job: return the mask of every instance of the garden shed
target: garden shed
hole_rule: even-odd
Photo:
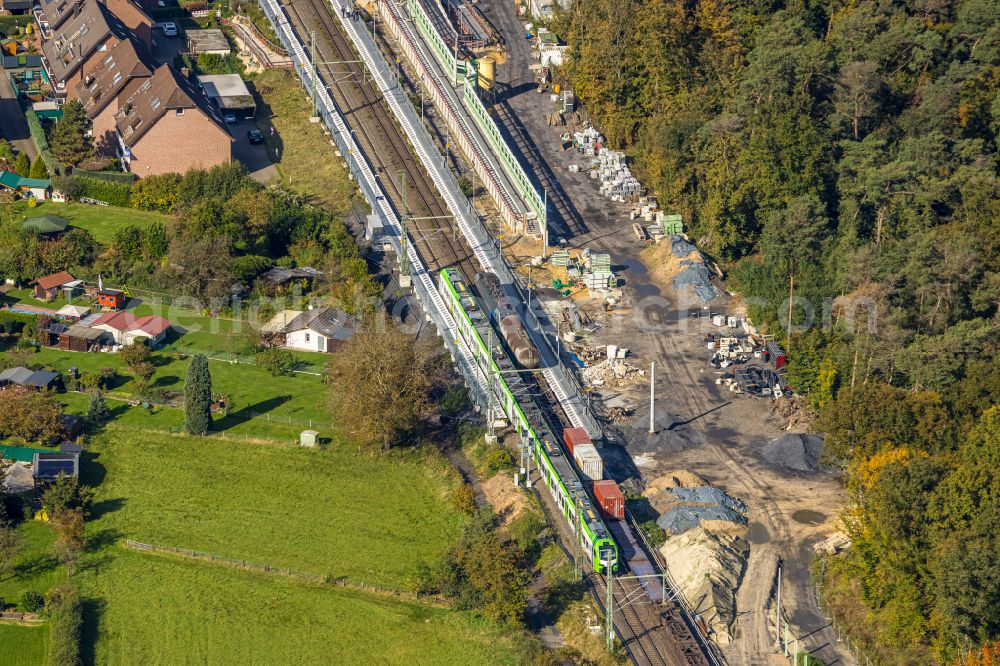
[[[221,29],[204,29],[200,30],[189,30],[185,31],[188,51],[194,55],[209,54],[224,56],[230,55],[231,50],[230,45],[225,35]]]
[[[238,119],[254,119],[256,108],[254,99],[242,78],[237,74],[223,74],[219,75],[202,75],[197,78],[206,96],[216,105],[222,114],[231,113]]]

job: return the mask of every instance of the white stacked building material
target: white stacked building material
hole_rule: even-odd
[[[590,176],[593,180],[600,180],[599,189],[602,195],[616,201],[631,201],[642,195],[644,190],[639,182],[631,173],[627,165],[627,159],[624,153],[607,149],[604,145],[604,137],[591,126],[573,133],[573,138],[576,149],[584,155],[592,158]],[[654,200],[651,205],[647,204],[646,209],[642,214],[647,222],[652,221],[656,205]]]

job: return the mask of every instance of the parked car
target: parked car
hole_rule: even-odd
[[[226,112],[223,117],[226,123],[233,124],[237,122],[237,118],[234,112]]]
[[[178,29],[176,24],[171,21],[162,23],[162,29],[165,36],[170,37],[174,37],[178,35]]]
[[[247,137],[250,144],[255,145],[264,143],[263,136],[261,132],[257,129],[251,129],[247,131]]]

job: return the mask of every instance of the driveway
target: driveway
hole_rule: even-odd
[[[247,137],[247,130],[258,128],[252,120],[244,120],[228,126],[234,137],[233,157],[243,163],[254,179],[262,183],[266,183],[277,176],[278,172],[267,152],[266,144],[251,145]]]
[[[18,70],[5,70],[0,68],[3,79],[0,83],[0,136],[7,139],[17,151],[26,153],[33,162],[37,154],[35,145],[30,136],[30,132],[25,118],[10,86],[8,78],[10,73]]]
[[[153,43],[152,54],[156,64],[171,63],[178,52],[184,50],[184,41],[182,36],[172,37],[166,37],[160,27],[154,27],[152,33],[152,41]]]

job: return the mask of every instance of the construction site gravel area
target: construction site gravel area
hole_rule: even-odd
[[[644,371],[642,375],[629,370],[629,381],[609,381],[593,387],[597,409],[618,416],[608,429],[616,442],[602,451],[609,473],[628,488],[628,479],[642,479],[638,486],[680,470],[746,504],[746,525],[738,533],[721,536],[705,525],[674,537],[691,543],[668,542],[668,561],[706,562],[706,568],[720,570],[719,584],[730,584],[730,593],[686,599],[702,617],[717,613],[729,628],[727,637],[715,636],[731,665],[790,664],[790,658],[780,656],[774,629],[778,570],[782,577],[781,612],[801,646],[828,664],[854,663],[816,604],[809,573],[813,545],[836,532],[845,494],[836,475],[820,465],[818,440],[784,436],[805,431],[804,422],[787,398],[739,397],[715,383],[721,373],[710,364],[704,336],[717,328],[708,320],[688,316],[703,306],[690,292],[675,292],[671,271],[663,270],[660,246],[649,252],[636,238],[629,222],[629,206],[604,198],[588,175],[568,168],[582,159],[575,150],[564,150],[560,136],[568,128],[550,126],[549,119],[557,105],[536,91],[530,44],[524,39],[525,24],[508,1],[486,0],[478,6],[506,40],[505,64],[497,68],[499,119],[525,163],[548,189],[553,243],[563,237],[571,247],[611,254],[623,298],[606,312],[603,301],[583,305],[596,324],[578,343],[598,353],[608,345],[628,348],[626,363]],[[654,434],[649,434],[649,363],[656,362]],[[709,305],[723,314],[736,306],[724,292]],[[710,571],[675,571],[693,581]]]

